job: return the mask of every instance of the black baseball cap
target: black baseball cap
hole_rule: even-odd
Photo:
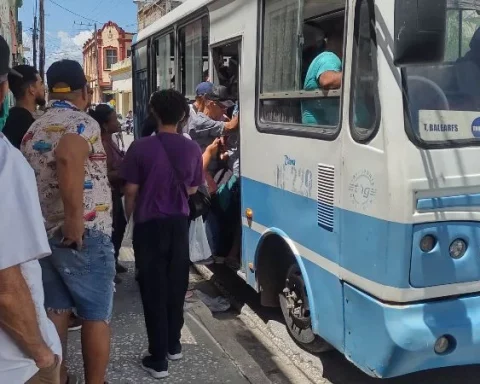
[[[207,93],[204,95],[205,99],[218,102],[226,108],[234,107],[235,103],[233,101],[231,96],[229,95],[228,90],[225,86],[213,86],[211,90]]]
[[[53,63],[48,69],[46,74],[49,92],[56,93],[69,93],[84,88],[87,84],[87,79],[82,67],[77,61],[65,59]]]
[[[5,39],[0,34],[0,84],[8,80],[8,75],[11,74],[22,78],[22,75],[16,71],[10,68],[10,49]]]

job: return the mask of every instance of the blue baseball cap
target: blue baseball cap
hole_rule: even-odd
[[[214,84],[210,82],[201,82],[196,88],[196,96],[204,96],[204,95],[209,93],[212,92],[213,88],[214,88]]]

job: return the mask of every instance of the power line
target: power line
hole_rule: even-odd
[[[106,24],[106,22],[101,22],[87,17],[79,14],[59,4],[54,0],[48,0],[52,3],[62,9],[72,14],[85,20],[89,21],[103,25],[104,24]],[[131,26],[135,26],[136,24],[137,23],[133,23],[129,24],[122,27],[125,28]]]
[[[54,0],[50,0],[50,2],[62,9],[76,16],[86,20],[102,24],[105,24],[101,22],[81,15],[59,4],[55,1]]]

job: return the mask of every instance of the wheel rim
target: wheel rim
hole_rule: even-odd
[[[300,270],[298,266],[295,265],[290,268],[286,281],[286,286],[283,293],[285,298],[289,316],[292,321],[293,325],[303,330],[311,327],[311,323],[310,310],[308,302],[308,298],[304,281]]]

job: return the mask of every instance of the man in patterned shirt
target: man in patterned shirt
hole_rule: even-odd
[[[100,128],[97,122],[84,112],[89,99],[86,77],[79,63],[71,60],[62,60],[51,65],[47,72],[50,102],[44,115],[31,126],[20,145],[22,151],[35,172],[39,193],[40,202],[53,255],[41,261],[45,294],[45,305],[63,343],[65,354],[69,319],[72,309],[76,308],[78,317],[83,320],[82,341],[86,384],[103,384],[109,358],[110,338],[109,322],[111,317],[113,299],[115,268],[114,250],[111,241],[111,192],[107,177],[106,155],[100,137]],[[62,373],[62,384],[67,381],[66,370],[63,366]]]

